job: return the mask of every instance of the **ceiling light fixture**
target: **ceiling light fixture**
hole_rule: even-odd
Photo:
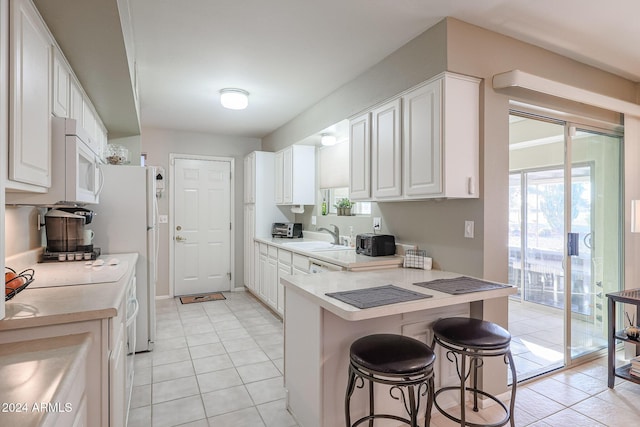
[[[326,134],[322,134],[321,137],[321,144],[324,146],[328,146],[335,145],[337,141],[336,137],[334,135]]]
[[[248,105],[248,100],[249,92],[242,89],[232,88],[227,88],[220,90],[220,99],[222,106],[228,109],[239,110],[245,109]]]

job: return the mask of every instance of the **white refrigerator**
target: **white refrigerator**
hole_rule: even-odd
[[[101,254],[131,253],[135,252],[139,255],[136,267],[136,292],[139,305],[139,312],[136,321],[136,352],[152,350],[155,339],[156,322],[155,317],[155,304],[157,273],[158,245],[158,211],[156,195],[156,168],[150,167],[115,165],[101,165],[104,183],[100,196],[99,204],[91,207],[96,213],[90,227],[95,233],[93,245],[101,249]]]

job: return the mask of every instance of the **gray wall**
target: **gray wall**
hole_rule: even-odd
[[[171,208],[169,204],[169,189],[172,184],[169,180],[169,154],[196,154],[206,156],[233,157],[235,161],[234,191],[235,195],[234,203],[234,221],[235,227],[232,238],[235,244],[233,257],[235,266],[233,282],[237,287],[243,286],[243,175],[243,158],[247,153],[260,149],[260,140],[255,138],[233,137],[191,132],[153,128],[143,128],[142,132],[141,151],[147,153],[147,165],[162,166],[166,172],[165,193],[159,201],[160,214],[171,215]],[[161,224],[160,231],[160,245],[157,296],[168,295],[170,282],[169,271],[169,246],[171,242],[168,224]]]

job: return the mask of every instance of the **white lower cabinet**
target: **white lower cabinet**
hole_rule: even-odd
[[[305,274],[309,274],[309,257],[302,255],[294,253],[292,257],[292,275]]]
[[[284,294],[285,291],[283,286],[280,281],[281,277],[292,274],[292,252],[281,249],[278,249],[278,268],[277,291],[277,305],[276,310],[282,317],[284,314],[284,305],[285,301]]]
[[[285,288],[280,282],[281,278],[286,275],[297,274],[308,274],[309,266],[309,257],[287,250],[279,248],[277,246],[259,242],[255,242],[254,247],[254,287],[247,287],[250,291],[281,316],[284,316],[285,293]]]
[[[27,328],[0,331],[0,347],[5,344],[29,340],[87,333],[92,336],[85,361],[72,375],[76,377],[67,396],[61,396],[60,402],[72,404],[73,411],[59,415],[51,425],[60,427],[77,426],[121,427],[126,425],[127,409],[126,376],[126,335],[125,330],[127,298],[123,298],[116,317]],[[128,278],[127,292],[122,295],[129,295],[128,288],[135,283],[135,275]]]

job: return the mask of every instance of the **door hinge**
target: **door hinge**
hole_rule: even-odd
[[[232,278],[231,272],[228,272],[227,275],[230,282]]]
[[[230,230],[232,230],[232,224],[230,221]]]

